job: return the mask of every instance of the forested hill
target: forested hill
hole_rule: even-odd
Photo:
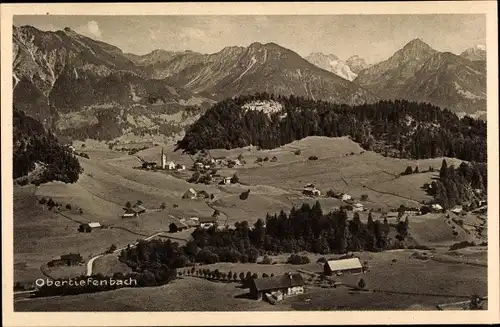
[[[249,96],[242,96],[222,101],[216,104],[191,126],[182,140],[178,142],[177,148],[192,153],[204,149],[223,148],[227,149],[252,145],[268,149],[275,148],[308,136],[318,136],[339,137],[348,135],[365,149],[383,153],[388,156],[419,159],[444,156],[458,158],[464,160],[486,162],[486,123],[469,117],[459,118],[452,112],[430,104],[395,100],[352,106],[308,99],[294,96],[286,97],[259,93]]]
[[[68,183],[73,183],[77,181],[82,170],[77,159],[68,147],[59,144],[56,138],[51,133],[46,131],[40,122],[24,114],[24,112],[14,108],[13,113],[13,178],[28,177],[24,179],[24,182],[42,183],[56,180]]]

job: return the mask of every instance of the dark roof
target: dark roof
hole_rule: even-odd
[[[279,276],[260,278],[254,279],[253,283],[257,291],[262,291],[279,289],[298,286],[304,286],[304,281],[301,274],[296,273],[294,274],[288,274]]]
[[[174,224],[177,228],[188,228],[188,227],[185,223],[178,221],[174,221],[170,224]]]
[[[217,222],[217,218],[215,217],[200,217],[199,220],[200,223],[213,223]]]

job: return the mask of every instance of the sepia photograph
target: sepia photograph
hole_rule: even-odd
[[[243,313],[252,321],[292,324],[316,317],[315,323],[333,323],[319,319],[323,314],[361,323],[375,322],[369,314],[385,317],[383,312],[400,311],[401,322],[435,316],[434,322],[450,322],[470,314],[472,322],[498,322],[498,57],[496,3],[486,1],[429,3],[322,3],[243,4],[152,4],[150,8],[132,4],[111,4],[61,5],[2,6],[2,201],[3,277],[8,289],[2,300],[11,309],[9,325],[66,325],[68,317],[86,317],[90,314],[117,314],[116,319],[100,320],[99,324],[159,324],[127,317],[119,313],[141,314],[146,318],[163,313],[182,320],[168,324],[242,324],[233,314]],[[59,321],[27,318],[26,313],[72,313]],[[79,318],[71,324],[90,324]]]

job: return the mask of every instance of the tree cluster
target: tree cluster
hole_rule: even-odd
[[[430,104],[396,100],[353,106],[338,104],[292,96],[275,96],[263,93],[237,97],[219,102],[207,111],[189,129],[183,139],[178,142],[177,148],[192,153],[204,149],[223,148],[228,149],[253,145],[266,149],[275,148],[309,136],[321,136],[334,137],[349,136],[367,150],[371,150],[402,158],[420,159],[443,156],[459,158],[465,160],[486,161],[486,122],[468,117],[460,118],[450,111]],[[283,107],[283,112],[268,114],[258,111],[245,111],[241,108],[246,102],[272,100],[280,102]]]
[[[58,143],[58,141],[52,133],[45,130],[41,123],[26,115],[25,113],[14,108],[13,113],[13,178],[17,178],[28,175],[35,167],[36,163],[43,165],[43,172],[34,183],[44,183],[56,180],[68,183],[73,183],[77,181],[82,170],[78,160],[69,148]]]
[[[434,196],[434,201],[446,209],[451,208],[456,205],[460,205],[475,206],[479,200],[486,197],[487,189],[487,164],[474,162],[470,163],[462,162],[457,169],[452,165],[448,167],[446,160],[443,160],[439,175],[439,180],[433,182],[429,184],[424,185],[428,193]]]

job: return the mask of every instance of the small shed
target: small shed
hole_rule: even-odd
[[[197,192],[192,188],[191,188],[187,190],[182,197],[184,199],[193,199],[197,197]]]
[[[130,218],[134,218],[138,216],[139,215],[135,212],[128,212],[130,213],[125,213],[121,216],[123,219]]]
[[[229,177],[224,177],[223,181],[223,185],[224,184],[226,185],[231,184],[231,179],[233,178]]]
[[[262,299],[264,294],[273,296],[278,300],[288,296],[304,293],[304,285],[305,283],[300,273],[288,273],[281,276],[277,276],[253,279],[250,288],[250,293],[251,297],[257,300]]]
[[[357,274],[363,272],[363,267],[359,259],[360,258],[351,258],[347,259],[333,260],[327,261],[324,265],[324,275],[330,276],[336,274],[341,274],[346,273]]]
[[[102,228],[102,226],[100,223],[96,222],[91,222],[89,223],[81,224],[78,229],[78,231],[83,232],[89,233],[90,232],[94,229],[98,228]]]

